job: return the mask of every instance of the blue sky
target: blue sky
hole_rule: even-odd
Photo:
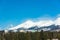
[[[38,18],[40,17],[41,18],[45,16],[50,16],[48,17],[55,18],[59,13],[60,15],[60,0],[0,0],[0,29],[3,28],[4,29],[11,26],[9,26],[10,24],[17,25],[24,21],[25,20],[29,19]]]

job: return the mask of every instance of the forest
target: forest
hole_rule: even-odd
[[[35,31],[37,32],[27,32],[29,31],[25,32],[11,32],[5,33],[4,31],[0,31],[0,40],[50,40],[55,39],[60,40],[60,32],[54,31],[55,32],[45,31],[41,30],[41,32]]]

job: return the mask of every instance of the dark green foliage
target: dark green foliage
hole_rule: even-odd
[[[7,32],[9,33],[0,32],[0,40],[45,40],[49,39],[52,40],[54,38],[58,38],[60,40],[60,32],[53,32],[45,31],[44,33],[43,29],[41,32],[36,31],[38,32]]]

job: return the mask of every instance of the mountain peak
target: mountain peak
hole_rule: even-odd
[[[53,21],[52,20],[48,20],[40,21],[42,20],[35,22],[31,21],[33,20],[28,20],[25,22],[16,26],[16,27],[9,28],[9,30],[14,30],[20,28],[26,28],[27,29],[34,26],[42,27],[45,26],[45,27],[48,26],[55,24],[56,25],[60,25],[60,17],[58,18],[57,19]]]
[[[49,20],[45,20],[47,21],[41,21],[36,23],[36,25],[41,27],[42,26],[48,26],[53,24],[53,21]]]

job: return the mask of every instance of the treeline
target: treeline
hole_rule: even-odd
[[[51,39],[49,40],[55,39],[59,39],[60,40],[60,32],[53,32],[45,31],[44,33],[43,29],[41,32],[11,32],[5,33],[1,31],[0,34],[0,40],[44,40]]]

